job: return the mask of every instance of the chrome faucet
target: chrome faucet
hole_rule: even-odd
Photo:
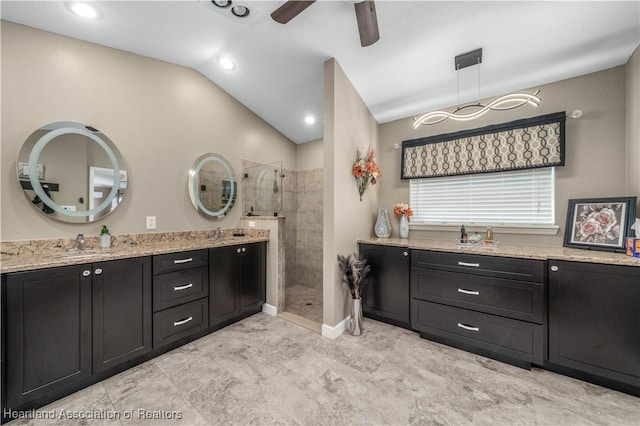
[[[75,243],[73,247],[73,249],[80,250],[84,250],[85,248],[85,242],[84,235],[81,233],[76,236]]]
[[[218,226],[214,232],[213,239],[218,240],[222,238],[222,231],[220,227]]]

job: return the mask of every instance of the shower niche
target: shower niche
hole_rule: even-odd
[[[281,216],[283,208],[283,180],[285,176],[282,162],[277,162],[264,164],[243,160],[242,163],[243,214],[249,216]]]

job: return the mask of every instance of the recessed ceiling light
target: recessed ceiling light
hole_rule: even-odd
[[[315,123],[315,118],[313,116],[309,115],[307,115],[304,120],[306,124],[311,125]]]
[[[218,59],[218,62],[223,69],[228,70],[232,70],[236,67],[234,63],[229,57],[223,56]]]
[[[86,3],[73,3],[69,5],[69,9],[75,14],[82,17],[87,18],[93,19],[98,17],[98,13],[96,9],[90,5]]]
[[[221,8],[225,8],[229,7],[232,3],[232,1],[230,0],[211,0],[212,3],[216,6]]]
[[[231,7],[231,12],[234,16],[242,18],[246,17],[250,14],[250,10],[247,7],[240,5],[236,6]]]

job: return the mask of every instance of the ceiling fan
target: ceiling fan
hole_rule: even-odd
[[[375,5],[374,0],[365,0],[354,3],[361,44],[362,47],[370,46],[380,39]],[[288,0],[270,15],[277,22],[283,24],[287,23],[313,4],[316,0]]]

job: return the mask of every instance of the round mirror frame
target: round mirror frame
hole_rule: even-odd
[[[71,223],[79,223],[72,221],[65,221],[64,217],[88,217],[101,213],[110,206],[114,199],[120,194],[120,171],[125,170],[122,157],[113,143],[107,137],[107,141],[87,129],[85,124],[73,122],[54,122],[40,128],[35,131],[53,127],[57,125],[61,126],[44,134],[34,145],[30,151],[28,161],[29,181],[33,190],[40,200],[62,217],[44,215],[60,221]],[[70,211],[63,208],[49,197],[45,191],[38,177],[38,162],[44,148],[57,137],[69,134],[76,134],[87,137],[99,145],[105,152],[111,164],[113,171],[113,184],[108,196],[97,206],[92,209],[84,211]],[[100,219],[114,211],[117,206],[105,213]],[[30,196],[25,191],[25,196],[31,202]],[[40,211],[32,202],[30,204]],[[88,220],[89,223],[96,220]],[[18,179],[21,180],[18,172]],[[117,158],[120,157],[120,163]]]
[[[188,189],[191,201],[195,209],[204,215],[219,218],[224,217],[234,204],[237,194],[236,188],[237,186],[233,174],[231,166],[225,158],[218,154],[208,153],[200,156],[194,163],[192,167],[189,171]],[[213,211],[204,206],[199,194],[199,174],[206,163],[215,162],[221,164],[226,172],[230,182],[230,195],[225,205],[219,211]]]

